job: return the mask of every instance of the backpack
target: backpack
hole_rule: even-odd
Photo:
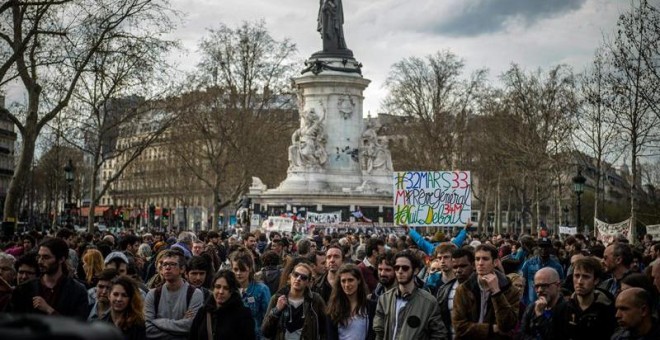
[[[154,305],[155,309],[154,310],[156,315],[157,315],[159,306],[160,299],[162,291],[162,286],[160,286],[156,288],[154,295]],[[190,285],[189,284],[187,289],[186,296],[186,308],[188,308],[191,299],[196,289],[194,286]]]

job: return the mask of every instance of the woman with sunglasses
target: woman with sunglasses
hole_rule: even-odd
[[[251,253],[247,248],[239,248],[230,255],[231,268],[237,279],[239,286],[239,293],[244,305],[250,309],[254,320],[255,327],[255,331],[257,338],[261,338],[261,331],[260,326],[263,322],[271,295],[268,286],[260,282],[255,282],[255,263]]]
[[[312,292],[310,288],[313,269],[308,263],[301,263],[295,266],[289,277],[289,284],[281,289],[271,298],[267,313],[262,326],[262,334],[266,337],[273,340],[302,339],[310,340],[319,339],[325,339],[326,320],[325,315],[325,303],[319,294]]]
[[[221,270],[214,276],[212,287],[212,295],[199,310],[194,319],[191,328],[189,336],[189,340],[206,340],[210,339],[235,340],[251,340],[256,339],[254,320],[251,313],[250,309],[244,306],[239,293],[239,284],[234,273],[229,270]],[[209,337],[209,330],[211,334]]]
[[[367,287],[360,270],[356,265],[350,264],[345,264],[340,267],[337,274],[337,278],[332,291],[328,304],[327,311],[328,317],[327,324],[328,340],[351,339],[362,339],[371,340],[375,339],[375,334],[372,328],[373,319],[376,307],[376,301],[367,299]]]
[[[101,320],[112,323],[120,329],[123,334],[125,340],[142,339],[146,338],[146,331],[144,309],[144,303],[136,282],[128,276],[122,275],[112,280],[111,289],[109,294],[110,310]]]

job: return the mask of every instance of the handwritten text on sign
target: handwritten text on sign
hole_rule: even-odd
[[[471,182],[470,171],[459,171],[453,172],[449,171],[431,172],[409,171],[394,173],[394,208],[395,212],[394,219],[394,224],[406,224],[410,226],[465,226],[471,217]]]

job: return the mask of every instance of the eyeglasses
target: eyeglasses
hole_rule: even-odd
[[[405,272],[409,271],[411,268],[410,266],[406,265],[394,265],[394,271],[399,271],[400,269],[404,271]]]
[[[163,267],[178,267],[179,265],[178,263],[174,262],[162,262],[161,265]]]
[[[295,279],[300,279],[302,281],[308,281],[310,277],[307,275],[299,273],[294,271],[292,274]]]
[[[558,281],[556,282],[546,283],[542,283],[534,284],[534,288],[537,290],[543,288],[541,289],[546,289],[553,285],[557,284],[560,282]]]
[[[36,271],[23,270],[19,270],[18,273],[20,275],[36,275]]]
[[[430,268],[430,273],[434,273],[442,270],[439,268]]]

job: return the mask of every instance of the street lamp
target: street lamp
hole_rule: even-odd
[[[70,222],[71,218],[72,202],[72,185],[74,178],[74,173],[75,169],[70,158],[67,163],[64,167],[65,179],[67,183],[67,201],[65,205],[65,209],[67,217],[67,222]]]
[[[577,200],[577,219],[576,224],[578,232],[581,226],[581,202],[580,197],[584,190],[584,185],[586,181],[586,178],[582,176],[580,167],[578,168],[578,172],[576,176],[572,178],[574,189],[575,194],[576,192]]]

